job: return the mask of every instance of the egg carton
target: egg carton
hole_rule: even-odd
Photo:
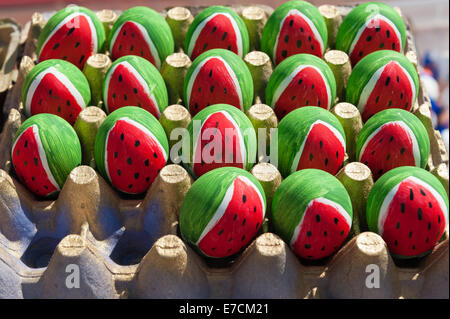
[[[15,133],[24,119],[20,99],[20,90],[24,78],[34,65],[37,38],[49,15],[35,13],[22,32],[23,43],[19,49],[23,53],[18,59],[19,70],[14,86],[9,88],[3,110],[6,120],[0,136],[0,298],[309,298],[448,298],[448,279],[449,257],[448,236],[426,257],[407,261],[393,259],[380,235],[368,231],[364,221],[366,199],[373,183],[369,168],[360,163],[354,162],[350,153],[346,164],[337,175],[351,194],[355,217],[351,236],[336,254],[322,261],[306,261],[295,256],[288,245],[272,232],[269,220],[254,240],[242,253],[223,260],[208,259],[199,255],[182,241],[177,224],[182,201],[193,181],[184,168],[173,163],[164,167],[146,194],[140,197],[128,197],[114,190],[95,170],[92,158],[92,137],[106,115],[99,107],[90,107],[81,112],[76,127],[83,147],[83,164],[71,172],[56,200],[39,200],[17,180],[11,168],[10,151]],[[439,133],[433,129],[430,113],[430,102],[424,89],[420,84],[418,101],[414,112],[426,127],[430,138],[431,152],[427,168],[440,179],[448,191],[448,158]],[[273,9],[265,6],[233,6],[249,27],[252,49],[258,49],[258,39],[265,21]],[[255,81],[256,103],[264,102],[263,89],[272,69],[269,61],[259,60],[245,57]],[[262,184],[269,201],[282,178],[275,167],[266,163],[259,163],[251,171]],[[184,30],[201,7],[168,8],[163,13],[174,31]],[[325,17],[332,38],[350,6],[321,6],[320,10]],[[259,104],[248,114],[255,126],[273,127],[277,124],[272,111]],[[163,116],[170,125],[186,125],[190,118],[183,107],[175,105],[168,108],[174,113],[164,111]],[[180,81],[179,76],[165,78],[171,101],[180,102],[179,89],[173,79]],[[417,58],[411,29],[408,23],[407,55],[417,67]],[[104,10],[97,13],[107,28],[112,25],[119,12]],[[349,74],[348,66],[336,65],[335,74],[343,89]],[[353,117],[340,116],[348,124],[349,136],[356,136],[360,128]],[[177,50],[182,51],[182,31],[175,38]],[[184,66],[176,74],[183,75]],[[344,112],[347,103],[340,103]],[[333,111],[339,117],[342,113]]]

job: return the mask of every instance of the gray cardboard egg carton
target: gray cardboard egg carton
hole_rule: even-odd
[[[15,86],[9,89],[3,109],[6,114],[4,127],[0,135],[0,298],[310,298],[448,298],[449,238],[441,242],[428,257],[406,263],[393,260],[383,239],[375,233],[365,232],[355,235],[333,256],[319,263],[301,261],[278,236],[269,232],[262,233],[239,255],[221,262],[208,260],[200,256],[180,239],[178,228],[178,217],[183,198],[193,181],[181,166],[169,165],[164,168],[143,198],[126,198],[119,194],[90,166],[79,166],[72,171],[56,200],[50,201],[38,200],[10,172],[10,151],[12,140],[24,117],[19,110],[21,84],[28,67],[23,58],[17,64],[19,70]],[[416,112],[429,131],[431,147],[428,169],[432,170],[449,162],[439,134],[434,131],[429,114],[430,103],[421,85]],[[27,39],[21,43],[24,57],[33,57],[37,36],[44,23],[37,14],[22,32],[21,37]],[[414,58],[415,54],[412,34],[408,28],[408,54]],[[338,7],[344,16],[351,7]],[[189,8],[194,15],[202,8]],[[263,7],[268,14],[272,8]]]

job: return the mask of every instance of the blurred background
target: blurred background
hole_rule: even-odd
[[[449,95],[449,0],[385,0],[384,2],[392,6],[397,6],[410,21],[412,25],[421,64],[421,77],[432,101],[433,119],[436,129],[440,130],[448,151]],[[0,0],[0,18],[12,18],[22,25],[29,21],[33,12],[46,12],[58,10],[71,3],[82,5],[94,10],[108,9],[123,10],[138,5],[144,5],[160,11],[167,7],[180,6],[208,6],[216,4],[226,5],[231,4],[264,4],[275,8],[285,1],[281,0],[255,0],[251,1],[241,0],[110,0],[106,1],[100,0]],[[339,0],[308,0],[315,5],[330,4],[351,4],[360,3],[365,1]]]

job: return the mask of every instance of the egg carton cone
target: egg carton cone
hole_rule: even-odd
[[[35,53],[37,39],[50,14],[35,13],[22,31],[16,64],[18,68],[13,86],[8,87],[2,110],[4,124],[0,136],[0,298],[292,298],[296,299],[345,298],[448,298],[449,243],[447,230],[445,237],[427,257],[407,261],[394,259],[380,235],[368,231],[365,219],[365,206],[373,181],[369,167],[355,161],[354,146],[363,121],[356,107],[342,100],[351,67],[348,56],[343,52],[329,48],[324,58],[332,69],[338,83],[338,94],[333,113],[343,125],[349,146],[345,165],[336,175],[350,194],[354,210],[354,221],[351,235],[337,253],[321,261],[306,261],[296,256],[288,245],[272,232],[269,209],[266,222],[256,237],[241,253],[222,260],[209,259],[200,255],[182,240],[178,225],[178,219],[182,202],[194,180],[182,166],[169,163],[161,171],[148,191],[140,197],[122,195],[96,172],[93,157],[94,138],[98,128],[106,116],[98,90],[106,70],[111,62],[107,52],[89,58],[84,72],[91,86],[92,95],[98,97],[95,104],[83,110],[74,125],[82,146],[84,164],[72,170],[56,200],[42,200],[30,193],[16,178],[11,168],[10,153],[14,136],[25,118],[20,96],[23,80],[38,60]],[[164,61],[161,72],[168,88],[171,106],[165,109],[160,120],[168,137],[174,128],[187,126],[192,118],[184,106],[181,83],[191,62],[182,49],[185,33],[193,18],[203,7],[173,7],[161,12],[172,29],[177,50]],[[256,95],[253,106],[246,113],[255,128],[276,128],[278,122],[273,110],[265,104],[265,87],[273,69],[270,57],[258,50],[261,30],[273,9],[266,6],[240,6],[231,6],[243,18],[249,31],[251,51],[244,59],[252,74]],[[448,159],[439,132],[434,130],[431,120],[430,101],[421,84],[414,112],[427,129],[432,147],[427,169],[437,176],[448,192]],[[282,179],[276,167],[266,162],[261,151],[260,161],[250,171],[262,184],[269,207],[274,193]],[[352,7],[324,5],[318,8],[326,20],[328,31],[332,38],[343,18]],[[120,13],[109,10],[96,12],[108,32]],[[406,20],[408,31],[406,56],[417,66],[417,57],[410,25]],[[270,144],[270,134],[265,137]]]

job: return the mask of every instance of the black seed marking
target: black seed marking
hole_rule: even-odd
[[[194,106],[195,109],[199,108],[198,107],[198,103],[195,103]]]
[[[126,34],[126,30],[123,31],[123,36],[127,35]]]
[[[314,90],[314,86],[315,87],[313,83],[312,85],[312,90]]]
[[[133,51],[134,47],[132,44],[130,47],[130,51]]]
[[[400,154],[403,154],[404,153],[406,149],[404,148],[402,148],[400,152]]]
[[[237,214],[235,214],[233,218],[233,220],[234,222],[237,218]]]
[[[149,159],[146,159],[144,163],[146,167],[147,166],[148,168],[149,164]]]
[[[256,213],[256,206],[254,206],[254,213]]]
[[[213,251],[217,248],[215,247],[211,248],[211,250]]]
[[[214,86],[211,86],[210,88],[210,92],[213,93],[214,89]]]
[[[116,94],[114,93],[113,92],[112,97],[115,99],[116,98]]]
[[[58,113],[59,112],[61,112],[61,107],[59,105],[57,108]]]
[[[338,224],[339,220],[336,218],[334,218],[334,223],[337,224]]]
[[[224,90],[224,94],[227,94],[227,88],[225,86]]]
[[[308,101],[307,99],[305,107],[306,106],[310,105],[309,104],[309,99]]]
[[[430,202],[428,203],[430,208],[432,208],[432,203]]]
[[[283,50],[282,53],[282,55],[285,59],[287,56],[287,50]]]
[[[24,165],[27,166],[28,162],[27,164],[27,161],[24,161]]]
[[[220,236],[224,231],[223,229],[219,231],[218,235]]]
[[[390,81],[390,77],[387,77],[385,83],[386,86],[388,86]]]
[[[212,34],[213,33],[216,31],[217,27],[215,25],[212,30]]]
[[[26,140],[25,139],[24,147],[27,148],[28,141]]]
[[[56,43],[52,49],[52,50],[56,50],[60,45],[59,43]]]
[[[358,53],[359,57],[362,57],[363,56],[363,52],[361,51]]]
[[[400,222],[397,222],[396,227],[396,229],[399,229],[400,227]]]
[[[320,216],[318,213],[316,216],[316,222],[320,222]]]
[[[314,50],[314,45],[311,45],[311,49]]]
[[[386,35],[388,39],[390,36],[390,31],[388,30],[386,30]]]
[[[372,40],[372,36],[368,35],[370,36],[367,36],[366,41],[371,41]]]
[[[297,96],[292,96],[291,101],[293,101],[296,97]]]
[[[414,198],[414,194],[412,189],[410,189],[410,200],[413,200]]]
[[[381,28],[379,27],[381,26],[377,26],[376,28],[376,32],[379,32]]]
[[[319,143],[321,149],[323,147],[323,143],[320,139],[320,142]]]
[[[379,46],[379,48],[383,48],[384,47],[384,43],[381,43]]]
[[[296,42],[297,48],[300,48],[302,43],[301,40],[297,40],[297,44]]]
[[[300,31],[303,32],[304,32],[304,30],[301,26]]]
[[[391,107],[392,103],[392,101],[391,99],[388,103],[388,107]]]
[[[378,175],[381,176],[383,172],[383,169],[381,169],[378,171]]]
[[[136,95],[138,92],[137,88],[134,88],[133,90]]]
[[[121,176],[121,171],[119,168],[117,171],[118,176]]]
[[[312,232],[310,231],[307,232],[307,237],[311,237],[312,236]]]
[[[407,109],[409,105],[409,102],[406,102],[405,107],[405,109]]]
[[[308,39],[309,42],[313,41],[312,40],[311,36],[309,36]]]
[[[227,253],[231,252],[232,249],[230,249],[232,248],[228,249]]]
[[[227,31],[226,33],[225,31],[222,37],[222,41],[226,39],[227,35]]]
[[[398,74],[396,77],[397,82],[399,83],[400,80]]]
[[[33,175],[31,179],[32,179],[33,182],[35,179]]]
[[[49,95],[52,95],[52,89],[49,90]]]
[[[246,222],[246,218],[245,217],[242,223],[242,226],[244,226]]]
[[[321,251],[324,251],[325,250],[325,246],[322,246]]]
[[[289,26],[291,26],[292,28],[293,24],[294,20],[293,22],[292,18],[289,22]]]
[[[412,245],[412,250],[415,250],[415,245]]]
[[[379,141],[379,143],[382,143],[383,139],[382,137]]]
[[[418,220],[422,220],[423,214],[422,209],[420,208],[418,208]]]
[[[405,211],[405,203],[401,203],[400,208],[401,213],[404,213]]]
[[[379,101],[380,96],[377,96],[375,101],[376,101],[377,104]]]
[[[368,165],[368,161],[365,161],[364,164],[367,165]]]
[[[129,184],[128,187],[130,190],[133,186],[133,184]]]
[[[394,44],[396,43],[392,43],[392,50],[395,50],[396,45]]]
[[[82,55],[80,58],[79,63],[82,63],[83,59],[84,61],[85,55]]]
[[[231,242],[232,241],[232,237],[231,236],[228,240],[228,242]]]
[[[323,235],[325,236],[323,237],[327,237],[327,231],[324,231]]]
[[[327,159],[329,158],[325,158],[325,166],[327,166],[329,160]]]
[[[389,154],[388,153],[386,160],[388,161],[389,160],[391,155]]]
[[[37,157],[33,157],[35,158],[33,159],[35,164],[35,166],[39,166],[39,162]]]
[[[321,105],[321,101],[319,99],[318,104],[319,108]]]
[[[426,241],[427,244],[429,242],[429,238],[427,236]]]
[[[408,237],[411,238],[412,238],[412,230],[410,230]]]
[[[442,223],[441,222],[441,218],[439,214],[438,216],[438,224]]]
[[[75,28],[76,27],[73,27],[68,31],[67,36],[68,36],[72,33],[74,32]]]
[[[431,230],[431,223],[429,220],[428,226],[428,230]]]
[[[130,165],[132,165],[132,161],[131,157],[128,157],[127,159],[127,163]]]
[[[120,74],[118,78],[119,82],[122,82],[123,78],[121,74]]]
[[[256,225],[256,229],[258,229],[259,225],[259,221]]]
[[[241,241],[244,241],[246,236],[244,234],[241,239]]]
[[[344,230],[342,230],[340,234],[342,237],[344,234]]]
[[[153,155],[154,158],[158,158],[158,156],[156,152],[154,152]]]
[[[199,87],[198,90],[198,92],[201,92],[201,87]]]
[[[127,99],[127,95],[125,93],[124,96],[123,95],[125,102]]]
[[[131,37],[134,38],[135,36],[134,32],[133,34],[132,32]]]
[[[394,242],[395,247],[396,246],[398,246],[398,241],[396,239]]]
[[[426,194],[423,189],[420,188],[420,193],[424,196],[426,196]]]
[[[394,140],[394,136],[391,136],[390,140],[388,141],[391,142]]]
[[[311,247],[311,245],[309,244],[305,244],[305,249],[310,249]]]
[[[209,77],[212,77],[212,70],[213,72],[212,68],[209,73]]]
[[[208,45],[208,43],[205,43],[203,47],[203,50],[201,51],[205,51]]]
[[[403,91],[400,95],[400,96],[402,100],[404,96]]]
[[[299,86],[301,83],[302,85],[303,79],[300,79],[298,82]]]
[[[339,153],[340,152],[336,151],[336,158],[339,158]]]
[[[143,50],[142,48],[140,54],[142,57],[144,55]]]
[[[119,48],[120,51],[122,49],[122,45],[120,43]]]
[[[138,147],[140,145],[140,141],[138,140],[136,140],[135,143],[135,147]]]
[[[289,37],[287,34],[284,39],[284,42],[287,43],[289,42]]]
[[[313,154],[311,153],[309,157],[311,162],[313,159]]]
[[[150,177],[146,177],[145,181],[146,179],[146,182],[148,182],[150,181]]]
[[[118,152],[114,152],[114,158],[117,158],[118,156]]]
[[[137,179],[139,178],[139,174],[137,171],[134,175],[134,178]]]

